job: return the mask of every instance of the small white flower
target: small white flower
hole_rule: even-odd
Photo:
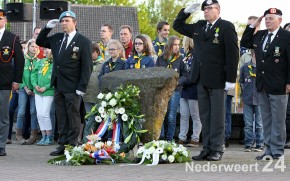
[[[119,150],[120,149],[120,145],[119,144],[115,144],[114,146],[114,150]]]
[[[106,113],[104,112],[105,113],[101,113],[101,117],[104,118],[106,117]]]
[[[184,150],[183,149],[182,154],[186,157],[188,157],[188,152]]]
[[[168,155],[164,154],[161,156],[162,160],[166,161],[167,160],[167,156]]]
[[[110,146],[112,145],[112,141],[107,141],[106,145],[107,143],[107,146],[111,147]]]
[[[112,93],[110,92],[107,94],[106,94],[105,98],[106,100],[110,100],[112,97]]]
[[[117,103],[117,100],[114,98],[113,98],[109,101],[109,106],[110,104],[113,108]]]
[[[121,117],[123,121],[127,121],[128,119],[128,115],[127,114],[123,114]]]
[[[99,123],[100,122],[102,122],[102,118],[100,116],[96,116],[95,119],[95,121]]]
[[[100,114],[103,113],[104,113],[104,108],[103,107],[99,107],[98,110]]]
[[[172,155],[175,156],[176,154],[176,152],[173,152]]]
[[[104,94],[100,93],[99,93],[97,97],[99,99],[103,99],[104,98]]]
[[[115,113],[118,114],[119,114],[119,108],[115,108]]]
[[[173,155],[169,155],[171,156],[168,156],[168,161],[171,163],[173,163],[175,159]]]
[[[98,149],[102,149],[102,148],[104,145],[104,143],[102,142],[97,142],[95,145],[96,148]]]
[[[101,107],[106,107],[107,106],[107,102],[103,101],[101,103]]]
[[[117,93],[119,92],[115,92],[114,96],[117,98],[119,98],[120,94]]]
[[[125,112],[125,108],[121,107],[120,109],[119,107],[119,112],[120,114],[124,114]]]
[[[159,147],[156,149],[158,151],[156,152],[160,154],[163,153],[163,148]]]

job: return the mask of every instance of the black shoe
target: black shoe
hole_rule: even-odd
[[[208,157],[207,155],[207,160],[212,161],[220,161],[222,158],[223,152],[217,151],[212,152]]]
[[[273,156],[272,154],[272,158],[275,160],[277,160],[283,155],[279,154],[275,154]]]
[[[257,155],[256,160],[270,160],[271,155],[264,154],[260,156],[258,156]]]
[[[225,139],[225,148],[228,148],[229,146],[229,139]]]
[[[286,142],[284,148],[285,149],[290,149],[290,142]]]
[[[0,148],[0,156],[6,156],[7,155],[5,149],[6,148]]]
[[[209,155],[210,154],[204,151],[201,151],[201,153],[199,155],[195,156],[192,157],[193,160],[198,161],[202,161],[206,160]]]
[[[57,148],[57,150],[50,153],[50,156],[59,156],[64,154],[65,147],[63,146],[61,146]]]

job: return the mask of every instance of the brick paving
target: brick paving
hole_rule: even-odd
[[[19,145],[15,140],[12,145],[7,145],[6,151],[8,155],[5,157],[0,157],[0,181],[12,180],[15,181],[21,180],[22,181],[41,180],[45,181],[60,180],[68,180],[72,181],[77,180],[83,181],[84,180],[119,180],[123,179],[130,180],[155,180],[159,181],[176,180],[231,180],[269,180],[290,181],[290,150],[285,150],[285,164],[287,168],[282,173],[280,169],[274,169],[271,171],[266,173],[261,171],[269,161],[255,161],[254,158],[262,153],[260,152],[243,152],[243,145],[231,144],[224,153],[223,160],[218,162],[209,162],[205,161],[201,162],[192,162],[187,164],[160,164],[156,166],[145,166],[147,165],[134,166],[119,163],[114,165],[71,166],[60,166],[50,165],[45,162],[53,157],[48,154],[57,147],[57,144],[49,146]],[[202,147],[197,147],[195,148],[189,148],[191,155],[197,155]],[[229,172],[225,171],[224,166],[230,166],[233,165],[233,171]],[[273,161],[269,168],[274,168],[276,161]],[[222,167],[221,172],[215,171],[218,167]],[[208,171],[209,166],[211,166],[212,170]],[[242,171],[242,166],[245,171]],[[234,169],[236,166],[236,172]],[[256,169],[254,166],[256,164]]]

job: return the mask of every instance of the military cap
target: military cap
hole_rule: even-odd
[[[202,3],[201,10],[204,11],[204,7],[207,6],[209,6],[213,4],[218,4],[218,1],[216,0],[206,0]]]
[[[75,19],[76,19],[76,16],[74,12],[70,11],[66,11],[64,12],[60,15],[59,19],[60,23],[61,21],[64,17],[71,17]]]
[[[268,14],[274,14],[282,16],[282,11],[276,8],[270,8],[264,12],[264,16],[266,16]]]

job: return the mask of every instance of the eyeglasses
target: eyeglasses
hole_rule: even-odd
[[[203,8],[204,11],[207,10],[209,11],[213,9],[213,8],[217,8],[218,7],[208,6]]]
[[[136,47],[136,45],[143,45],[145,43],[140,42],[136,42],[134,43]]]
[[[110,48],[112,49],[108,49],[108,51],[113,51],[118,50],[114,48]]]

